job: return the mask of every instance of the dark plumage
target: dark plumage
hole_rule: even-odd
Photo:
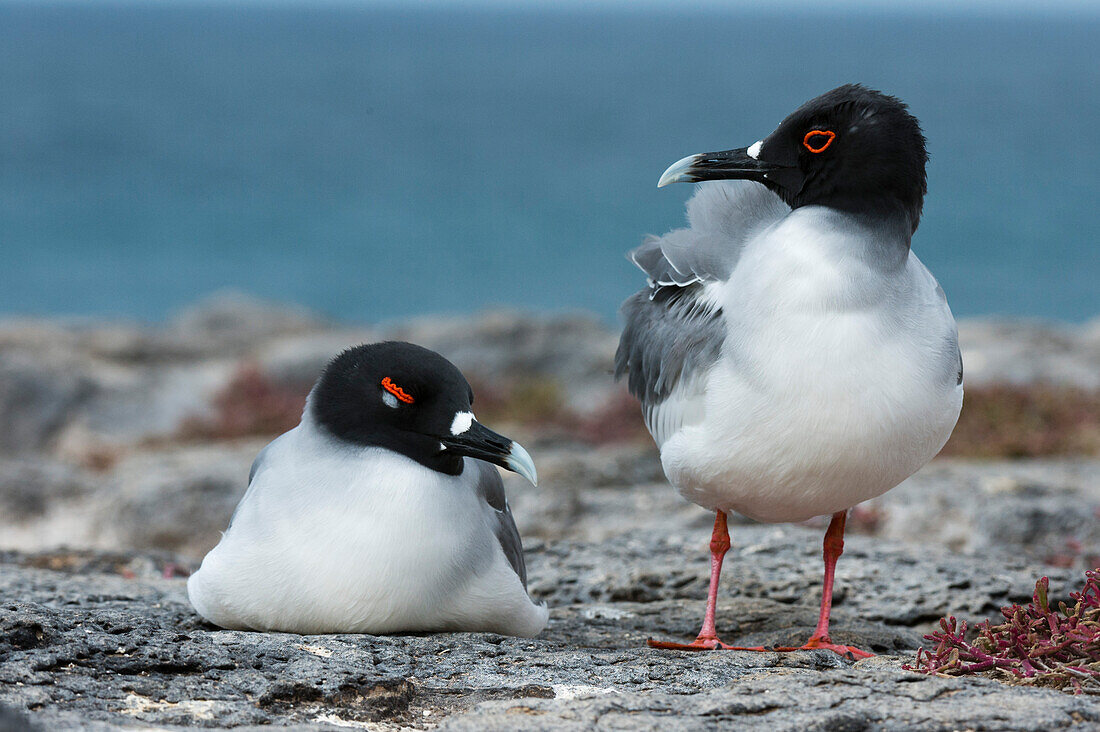
[[[432,469],[454,475],[462,471],[462,454],[452,451],[440,451],[439,437],[450,433],[451,421],[456,413],[470,411],[474,395],[466,379],[454,365],[434,351],[405,342],[381,342],[349,348],[335,357],[326,367],[311,396],[310,405],[318,424],[336,437],[357,445],[383,447],[405,455]],[[414,402],[392,409],[383,401],[381,383],[385,377],[405,390]]]
[[[882,218],[896,209],[907,218],[912,233],[917,229],[927,188],[925,167],[927,162],[926,141],[918,121],[900,99],[858,84],[845,84],[805,103],[783,120],[774,132],[764,139],[758,158],[799,172],[789,177],[782,170],[763,181],[793,208],[809,205],[822,205],[856,214]],[[803,144],[807,131],[812,129],[835,130],[836,136],[825,153],[815,154]]]

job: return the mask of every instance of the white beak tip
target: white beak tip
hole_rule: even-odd
[[[697,153],[683,158],[674,163],[666,169],[659,179],[657,186],[659,188],[663,187],[672,183],[688,180],[688,172],[695,164],[700,156]]]
[[[538,483],[538,478],[536,469],[533,460],[528,452],[517,442],[513,441],[509,456],[505,459],[508,468],[527,479],[533,486],[537,487]]]

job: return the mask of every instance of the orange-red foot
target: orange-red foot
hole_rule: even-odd
[[[689,644],[685,644],[647,639],[647,645],[652,648],[671,650],[695,651],[714,650],[729,650],[734,648],[722,642],[715,637],[706,637],[700,636],[696,640]]]
[[[759,652],[790,652],[804,650],[829,650],[851,660],[873,657],[875,654],[851,646],[841,645],[818,639],[812,639],[802,646],[798,647],[777,647],[769,648],[761,646],[753,647],[741,647],[728,645],[715,638],[698,638],[693,642],[688,644],[660,641],[649,639],[646,644],[652,648],[672,650],[697,651],[712,650],[725,650]]]
[[[787,652],[801,650],[814,650],[818,649],[829,650],[849,659],[854,660],[872,657],[876,654],[854,647],[845,645],[835,644],[828,640],[824,639],[815,639],[811,638],[807,643],[800,647],[780,647],[773,649],[782,652]]]

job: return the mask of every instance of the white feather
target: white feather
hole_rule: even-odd
[[[462,434],[469,430],[475,419],[473,413],[468,411],[463,411],[455,414],[450,429],[451,435],[457,435]]]
[[[767,522],[797,521],[842,510],[887,491],[920,468],[938,452],[951,433],[961,408],[962,386],[957,384],[956,323],[932,275],[902,243],[875,240],[886,233],[860,228],[841,213],[818,207],[803,207],[747,240],[728,281],[714,285],[727,327],[721,358],[704,373],[687,378],[666,403],[650,410],[646,419],[660,448],[666,475],[685,497],[710,509],[731,510]],[[694,216],[705,220],[719,213],[697,211]]]
[[[548,610],[533,603],[507,560],[494,532],[496,512],[476,491],[477,467],[468,463],[461,476],[445,476],[387,449],[346,447],[318,430],[307,415],[300,425],[271,444],[226,533],[188,582],[190,601],[201,615],[221,627],[299,633],[436,631],[449,630],[482,631],[533,637],[547,624]]]

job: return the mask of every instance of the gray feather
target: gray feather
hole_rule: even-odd
[[[713,310],[699,303],[697,299],[702,286],[696,284],[681,288],[663,288],[653,297],[647,289],[637,293],[623,304],[622,313],[626,322],[615,358],[615,378],[628,374],[628,388],[646,406],[663,401],[676,386],[685,372],[700,372],[719,358],[726,331],[721,309]]]
[[[688,227],[671,231],[661,237],[648,237],[641,246],[630,253],[631,260],[645,272],[654,291],[663,286],[686,286],[699,282],[726,281],[736,265],[746,241],[765,227],[777,221],[790,212],[789,207],[777,196],[762,185],[746,181],[723,181],[701,184],[687,204]]]
[[[621,308],[626,323],[616,355],[615,378],[628,374],[628,387],[647,409],[665,400],[686,373],[700,373],[718,359],[727,330],[721,311],[700,300],[705,284],[726,281],[737,264],[747,239],[789,214],[790,209],[781,199],[762,185],[745,181],[724,181],[699,185],[687,205],[689,227],[669,232],[661,237],[648,237],[641,246],[630,253],[631,260],[647,275],[649,287],[628,299]]]
[[[506,497],[502,480],[497,468],[490,464],[479,460],[472,460],[479,470],[477,488],[481,496],[496,512],[495,534],[506,557],[526,590],[527,578],[521,539]]]

